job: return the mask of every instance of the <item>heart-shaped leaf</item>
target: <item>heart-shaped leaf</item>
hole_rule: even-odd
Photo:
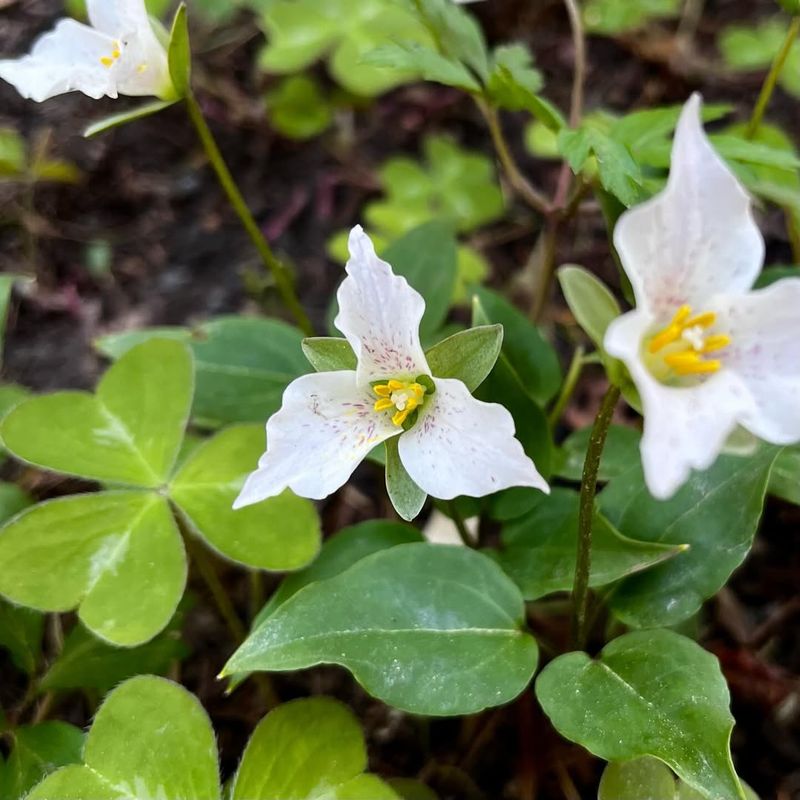
[[[503,542],[506,548],[497,555],[500,564],[519,586],[526,600],[533,600],[552,592],[571,589],[574,580],[578,535],[579,497],[575,491],[555,488],[549,496],[539,494],[536,505],[527,515],[503,527]],[[685,546],[636,541],[623,536],[602,515],[596,514],[593,528],[590,586],[603,586],[664,561],[685,550]]]
[[[627,624],[636,627],[650,627],[674,625],[694,614],[705,600],[717,592],[748,553],[761,516],[768,479],[778,449],[764,446],[749,458],[723,456],[705,473],[694,475],[673,498],[665,502],[655,500],[648,491],[638,462],[632,470],[610,481],[600,496],[601,510],[622,533],[638,540],[666,544],[689,544],[689,550],[652,569],[624,580],[616,590],[611,600],[613,612]]]
[[[127,798],[157,798],[161,800],[220,800],[220,791],[216,742],[208,717],[199,702],[182,687],[163,679],[150,676],[140,676],[127,681],[108,696],[96,716],[85,745],[82,765],[66,767],[50,775],[32,791],[26,800],[123,800]]]
[[[367,755],[362,732],[351,712],[340,703],[330,698],[319,697],[292,701],[273,710],[257,726],[246,748],[230,792],[231,800],[273,800],[277,798],[343,800],[398,800],[398,795],[386,784],[375,776],[364,774],[367,764]]]
[[[559,733],[608,761],[631,759],[649,755],[664,761],[688,784],[701,790],[712,800],[744,800],[745,796],[732,766],[729,743],[734,721],[729,710],[729,693],[717,660],[693,641],[665,629],[630,633],[611,642],[596,660],[579,651],[558,657],[545,668],[536,682],[536,695]]]
[[[264,448],[264,433],[262,425],[240,425],[226,429],[195,449],[170,484],[170,496],[183,512],[193,528],[217,550],[227,557],[249,566],[282,571],[298,569],[309,563],[319,551],[321,535],[319,518],[314,504],[287,491],[278,496],[234,512],[232,505],[248,473],[255,468]]]
[[[27,510],[15,518],[0,531],[0,592],[15,602],[46,611],[67,611],[79,606],[79,617],[97,636],[121,646],[134,646],[149,640],[169,622],[182,595],[186,579],[186,564],[182,541],[166,501],[159,494],[133,491],[118,491],[73,496],[47,501]]]
[[[159,339],[137,346],[108,370],[100,381],[95,395],[71,391],[31,398],[13,408],[0,425],[0,434],[7,449],[18,458],[44,468],[106,482],[148,487],[160,487],[168,478],[182,442],[193,392],[193,372],[191,355],[185,346],[173,341]]]
[[[537,647],[533,638],[521,630],[525,607],[517,588],[487,556],[463,548],[407,543],[369,556],[335,577],[305,587],[276,610],[245,642],[226,665],[224,674],[260,670],[295,670],[321,663],[338,663],[350,669],[366,690],[386,702],[414,713],[437,715],[467,714],[509,701],[522,692],[537,664]]]

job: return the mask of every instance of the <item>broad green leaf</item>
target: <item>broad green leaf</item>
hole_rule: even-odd
[[[504,332],[502,353],[518,376],[524,388],[536,402],[542,405],[552,399],[558,391],[561,383],[561,371],[557,355],[551,346],[536,327],[518,310],[499,294],[483,288],[476,288],[475,294],[479,300],[483,315],[492,323],[503,324]]]
[[[395,273],[404,277],[425,299],[426,308],[420,328],[420,335],[423,340],[429,337],[441,326],[447,314],[454,291],[457,273],[457,257],[455,236],[449,224],[439,221],[432,221],[412,230],[389,246],[383,254],[383,258],[392,266]]]
[[[14,606],[0,599],[0,647],[9,651],[12,660],[17,667],[30,676],[34,673],[41,654],[41,650],[44,621],[42,614],[27,608]]]
[[[438,795],[426,785],[415,779],[401,778],[394,778],[389,780],[389,784],[400,797],[403,800],[439,800]]]
[[[714,800],[744,800],[744,794],[732,766],[729,743],[734,721],[729,710],[729,692],[716,658],[692,641],[670,631],[652,630],[630,633],[612,641],[595,661],[580,651],[558,657],[545,668],[536,682],[536,694],[544,710],[562,736],[581,745],[594,754],[609,761],[624,760],[650,755],[668,764],[682,779]]]
[[[184,97],[190,92],[191,70],[191,49],[188,26],[188,18],[186,4],[182,2],[179,6],[174,18],[168,44],[168,63],[170,76],[175,94],[180,98]]]
[[[527,515],[504,526],[502,535],[504,547],[497,556],[498,562],[517,584],[526,600],[533,600],[556,591],[569,590],[574,580],[578,535],[579,497],[576,491],[555,488],[549,496],[539,494],[539,502]],[[590,586],[602,586],[651,567],[676,555],[685,548],[681,546],[636,541],[623,536],[602,515],[596,514],[593,526],[592,555]]]
[[[177,684],[153,676],[139,676],[128,681],[109,694],[97,714],[87,738],[81,766],[68,767],[49,776],[29,796],[28,800],[124,800],[135,797],[163,800],[220,800],[220,792],[216,742],[208,717],[197,699]]]
[[[597,800],[676,800],[676,783],[672,772],[663,762],[651,757],[645,757],[632,760],[609,763],[604,770],[599,787]]]
[[[14,484],[0,481],[0,524],[32,504],[32,498],[24,491]]]
[[[11,800],[22,798],[46,775],[63,766],[80,762],[84,738],[83,731],[76,727],[63,722],[50,721],[27,727],[21,727],[14,730],[12,735],[13,745],[6,767],[8,787]]]
[[[604,351],[604,339],[606,331],[611,322],[621,315],[622,311],[615,297],[604,283],[582,267],[575,265],[566,265],[558,269],[558,278],[567,303],[576,320],[599,350]]]
[[[309,563],[319,551],[321,534],[319,518],[313,503],[288,492],[234,512],[232,505],[247,476],[256,466],[265,448],[263,425],[243,425],[227,428],[197,448],[178,472],[170,484],[169,495],[181,510],[194,530],[223,555],[248,566],[279,571],[297,569]]]
[[[300,800],[399,800],[397,794],[378,778],[364,774],[367,764],[367,755],[362,732],[356,719],[347,707],[332,698],[319,697],[291,701],[273,710],[259,723],[248,743],[233,782],[230,794],[231,800],[274,800],[279,797]]]
[[[196,383],[193,417],[197,423],[207,427],[215,427],[238,422],[262,422],[279,408],[283,392],[290,381],[309,371],[301,350],[302,332],[278,320],[239,316],[224,316],[204,323],[192,329],[178,328],[144,330],[103,337],[95,343],[100,351],[113,358],[118,358],[138,342],[167,335],[189,343],[194,354]]]
[[[287,576],[253,621],[253,628],[257,627],[272,614],[275,610],[307,585],[336,576],[367,556],[380,551],[397,545],[423,541],[422,536],[418,530],[408,524],[386,520],[371,520],[343,529],[325,541],[316,560],[303,570]]]
[[[157,100],[127,111],[111,115],[88,126],[83,133],[84,137],[90,138],[108,131],[120,126],[128,124],[158,113],[175,104],[176,100]]]
[[[398,442],[399,435],[385,441],[386,466],[385,475],[387,492],[394,508],[400,517],[408,522],[415,519],[421,511],[427,499],[427,494],[415,483],[406,470],[399,456]]]
[[[493,51],[491,71],[487,83],[487,91],[490,97],[498,107],[514,111],[528,110],[538,116],[544,102],[537,96],[543,85],[542,74],[533,67],[533,57],[527,46],[519,43],[508,45],[501,45]]]
[[[267,621],[249,636],[225,667],[225,674],[257,670],[295,670],[321,663],[336,663],[348,668],[369,693],[388,703],[409,712],[430,715],[463,715],[512,700],[523,690],[537,665],[537,643],[521,629],[525,606],[516,587],[489,558],[466,548],[407,543],[368,556],[337,576],[305,587],[280,607]]]
[[[800,506],[800,446],[786,447],[779,453],[770,476],[768,487],[769,494]]]
[[[769,475],[777,454],[776,448],[764,446],[750,458],[723,456],[706,472],[694,475],[668,502],[655,500],[646,488],[640,465],[612,480],[600,496],[600,509],[622,533],[638,540],[671,544],[689,544],[691,549],[644,573],[627,578],[618,586],[611,599],[613,612],[627,624],[634,627],[672,626],[696,613],[705,599],[714,595],[725,583],[734,569],[742,563],[749,550],[760,519]]]
[[[584,22],[589,32],[608,35],[620,34],[641,27],[650,20],[675,17],[680,13],[681,5],[680,0],[625,0],[589,0],[583,11]]]
[[[333,122],[334,108],[316,80],[307,75],[292,75],[279,82],[277,86],[265,94],[265,102],[270,123],[278,132],[291,139],[306,140],[322,134]]]
[[[185,345],[165,340],[154,340],[135,347],[108,370],[100,381],[95,395],[71,391],[36,397],[18,404],[1,422],[0,431],[5,447],[16,457],[44,468],[106,482],[157,488],[168,479],[182,441],[193,391],[192,359]]]
[[[4,417],[13,407],[21,401],[30,396],[30,391],[22,386],[15,384],[7,383],[9,384],[0,384],[0,418]]]
[[[189,651],[180,640],[180,632],[171,624],[167,630],[146,644],[133,648],[116,648],[98,639],[80,625],[76,625],[66,638],[61,652],[40,680],[41,691],[82,689],[91,688],[105,693],[121,682],[140,674],[165,674],[173,663],[186,655]]]
[[[162,630],[172,616],[182,595],[186,578],[186,565],[182,542],[166,501],[155,493],[117,491],[73,496],[47,501],[25,511],[0,530],[0,592],[16,603],[45,611],[67,611],[79,606],[79,615],[84,624],[98,636],[117,645],[130,647],[146,642]]]
[[[639,458],[639,446],[641,435],[637,430],[625,426],[611,425],[608,431],[606,442],[602,455],[598,476],[599,481],[608,481],[630,470]],[[583,468],[591,432],[591,425],[571,434],[562,444],[559,461],[556,472],[559,476],[572,481],[581,481]]]
[[[312,367],[319,372],[346,370],[357,370],[357,359],[347,339],[332,337],[311,337],[303,340],[302,347],[303,352]]]
[[[466,385],[470,392],[474,392],[483,382],[492,370],[500,354],[503,340],[503,326],[498,324],[475,327],[455,334],[443,340],[425,353],[433,376],[441,378],[454,378],[460,380]]]

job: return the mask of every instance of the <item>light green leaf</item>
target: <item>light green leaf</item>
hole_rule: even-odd
[[[231,800],[274,800],[279,797],[300,800],[400,800],[389,786],[374,776],[365,775],[367,756],[363,735],[357,721],[347,707],[332,698],[319,697],[292,701],[282,705],[270,712],[257,726],[246,748],[231,788]]]
[[[649,755],[664,761],[687,783],[703,790],[712,800],[744,800],[744,795],[731,763],[729,743],[734,721],[730,713],[728,689],[716,658],[692,641],[670,631],[653,630],[630,633],[612,641],[594,661],[586,653],[574,652],[558,657],[545,668],[536,682],[536,694],[545,712],[561,735],[609,761],[624,760]]]
[[[44,691],[82,689],[91,688],[105,693],[121,682],[140,674],[165,674],[174,662],[186,656],[189,651],[180,640],[180,632],[173,621],[167,630],[146,644],[133,648],[122,648],[114,647],[98,639],[80,625],[76,625],[66,638],[63,649],[44,675],[40,682],[40,689]],[[181,618],[180,612],[175,618]]]
[[[545,111],[544,119],[549,126],[558,129],[565,123],[557,109],[537,95],[543,85],[542,74],[533,67],[533,57],[527,45],[519,44],[501,45],[494,50],[492,57],[492,65],[486,88],[490,97],[498,107],[514,111],[526,110],[538,117]]]
[[[598,792],[598,800],[676,800],[676,783],[672,772],[663,762],[651,757],[645,757],[627,761],[610,763],[606,766],[601,779]]]
[[[101,481],[157,488],[168,478],[182,441],[193,391],[192,361],[188,348],[176,342],[155,340],[136,347],[106,372],[99,384],[95,395],[82,392],[60,392],[24,401],[3,418],[0,429],[4,445],[16,457],[44,468]]]
[[[90,138],[115,128],[153,115],[175,104],[176,100],[157,100],[127,111],[111,115],[88,126],[84,132],[84,137]]]
[[[604,351],[604,339],[607,328],[613,320],[620,316],[622,312],[616,298],[604,283],[585,269],[577,265],[565,265],[558,269],[558,279],[568,305],[576,320],[599,350]]]
[[[79,616],[89,629],[102,638],[118,645],[130,647],[146,642],[162,630],[174,613],[184,588],[186,577],[186,563],[181,539],[165,500],[155,493],[117,491],[65,497],[44,502],[25,511],[0,530],[0,592],[14,602],[45,611],[67,611],[79,606]]]
[[[641,435],[637,430],[626,426],[610,425],[608,432],[606,442],[602,455],[598,476],[599,481],[607,481],[627,472],[639,458],[639,447]],[[589,426],[571,434],[563,443],[561,449],[561,459],[555,471],[559,476],[576,482],[581,480],[586,453],[592,428]]]
[[[576,491],[555,488],[548,497],[539,493],[537,504],[523,517],[504,526],[502,535],[504,547],[497,556],[498,562],[517,584],[526,600],[534,600],[556,591],[569,590],[574,580],[578,535],[579,497]],[[646,569],[675,556],[685,548],[681,546],[636,541],[623,536],[602,515],[596,514],[593,526],[592,556],[590,586],[602,586]]]
[[[314,78],[307,75],[291,75],[280,82],[264,96],[270,123],[278,132],[291,139],[306,140],[322,134],[333,122],[334,111],[330,101]]]
[[[99,350],[112,358],[118,358],[136,343],[154,338],[164,338],[165,334],[183,341],[189,341],[195,360],[196,385],[193,415],[195,422],[207,427],[215,427],[238,422],[263,422],[280,407],[281,397],[288,383],[309,371],[300,346],[303,336],[298,329],[276,320],[239,316],[224,316],[192,328],[149,329],[104,337],[95,342]]]
[[[220,800],[220,792],[216,741],[208,718],[198,700],[177,684],[153,676],[140,676],[127,681],[109,695],[98,712],[86,741],[82,766],[68,767],[53,774],[36,787],[27,800],[124,800],[128,798],[155,798],[165,800]]]
[[[385,473],[387,493],[392,504],[399,516],[406,521],[410,521],[416,518],[421,511],[427,499],[427,494],[413,480],[407,472],[400,458],[398,447],[399,435],[385,441],[386,465]]]
[[[191,49],[188,26],[188,18],[186,4],[182,2],[179,6],[174,18],[168,44],[168,65],[174,91],[178,97],[183,98],[190,92],[191,72]]]
[[[0,522],[3,522],[32,504],[33,500],[27,493],[14,484],[0,481]]]
[[[315,557],[319,549],[321,536],[319,518],[313,503],[288,492],[236,511],[231,508],[248,474],[254,470],[265,448],[263,425],[242,425],[227,428],[194,450],[170,484],[169,494],[188,520],[192,528],[219,552],[225,556],[248,566],[280,571],[297,569],[306,565]]]
[[[512,700],[524,689],[537,664],[537,643],[520,629],[524,615],[523,601],[516,587],[489,558],[466,548],[407,543],[368,556],[338,576],[307,586],[282,605],[262,626],[252,633],[225,667],[225,674],[256,670],[295,670],[321,663],[336,663],[349,668],[366,690],[383,701],[409,712],[430,715],[462,715]]]
[[[492,370],[500,354],[503,340],[503,326],[498,324],[475,327],[455,334],[443,340],[425,353],[433,376],[441,378],[454,378],[460,380],[466,385],[470,392],[474,392],[483,382]]]
[[[769,494],[800,506],[800,447],[786,447],[779,453],[770,476],[768,487]]]
[[[357,370],[357,359],[347,339],[332,337],[311,337],[303,340],[302,345],[303,352],[312,367],[319,372],[347,370]]]
[[[622,533],[638,540],[671,544],[690,544],[689,550],[646,572],[626,579],[616,589],[611,599],[611,607],[617,616],[633,628],[674,625],[688,618],[699,609],[703,601],[714,595],[725,583],[734,569],[742,563],[749,550],[761,516],[768,478],[778,449],[764,446],[753,456],[748,458],[723,456],[706,472],[694,475],[668,502],[655,500],[647,489],[638,463],[632,470],[610,481],[600,496],[600,509]]]
[[[0,127],[0,179],[4,177],[16,177],[24,173],[27,165],[27,149],[25,140],[21,134],[11,127]]]
[[[14,606],[0,599],[0,647],[9,651],[12,660],[17,667],[30,676],[34,673],[41,654],[41,650],[44,621],[43,615],[30,609]]]
[[[672,18],[678,15],[681,8],[681,0],[635,0],[589,0],[583,11],[584,21],[589,32],[608,35],[614,35],[637,29],[652,19]]]
[[[84,738],[83,732],[78,727],[57,721],[49,721],[28,727],[19,727],[12,732],[13,747],[6,766],[8,786],[11,800],[24,797],[45,775],[60,767],[80,762]]]

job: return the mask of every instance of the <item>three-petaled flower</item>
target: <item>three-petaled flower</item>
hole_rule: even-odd
[[[337,292],[340,310],[335,322],[357,355],[357,370],[308,374],[293,381],[284,393],[282,408],[267,421],[267,450],[236,500],[235,509],[280,493],[287,487],[302,496],[321,500],[343,485],[375,445],[397,436],[399,457],[411,479],[426,493],[445,500],[461,495],[483,496],[515,485],[549,489],[515,437],[513,418],[503,406],[474,399],[462,380],[432,376],[419,339],[419,327],[425,308],[423,297],[376,255],[371,241],[359,226],[350,233],[350,259],[345,267],[348,275]]]
[[[774,445],[800,441],[800,278],[785,279],[765,289],[749,291],[762,267],[765,244],[751,213],[750,198],[707,139],[701,123],[701,99],[695,93],[685,105],[676,132],[667,189],[649,201],[625,213],[618,222],[613,240],[634,290],[637,308],[614,321],[605,334],[606,351],[624,361],[639,391],[643,405],[644,431],[641,448],[646,484],[655,498],[668,499],[688,478],[692,469],[705,470],[715,461],[737,424]]]
[[[57,95],[77,90],[95,99],[105,96],[115,98],[120,94],[134,96],[153,96],[169,99],[173,93],[166,51],[155,34],[143,0],[86,0],[91,27],[68,17],[59,21],[51,31],[41,36],[34,44],[30,53],[20,58],[0,61],[0,78],[12,84],[22,96],[40,102]]]

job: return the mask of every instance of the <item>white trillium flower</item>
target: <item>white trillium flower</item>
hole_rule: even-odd
[[[516,485],[550,490],[516,438],[513,419],[504,406],[475,400],[461,380],[433,377],[420,343],[419,327],[425,307],[423,297],[376,255],[372,242],[359,226],[349,234],[350,258],[346,266],[347,276],[337,293],[340,311],[334,323],[351,345],[358,359],[356,370],[309,374],[296,379],[286,388],[281,409],[267,421],[267,450],[259,462],[258,469],[249,476],[233,508],[239,508],[281,493],[288,487],[300,496],[321,500],[345,484],[358,465],[376,445],[398,435],[398,454],[411,479],[426,493],[443,500],[461,495],[482,496]]]
[[[12,84],[23,97],[40,102],[57,95],[77,90],[95,99],[106,96],[116,98],[119,94],[134,96],[154,96],[167,99],[173,95],[166,52],[153,30],[143,0],[86,0],[91,27],[69,18],[60,20],[53,29],[38,39],[29,54],[17,59],[0,60],[0,78]]]
[[[701,124],[701,97],[695,93],[685,105],[676,131],[668,185],[659,195],[622,215],[616,227],[614,242],[635,294],[636,309],[615,320],[606,332],[606,351],[625,362],[640,393],[644,415],[644,432],[641,448],[647,487],[656,498],[667,499],[687,480],[693,470],[709,469],[738,425],[771,444],[789,444],[800,440],[800,278],[785,279],[761,290],[749,291],[761,270],[765,244],[751,213],[750,197],[708,141]]]

